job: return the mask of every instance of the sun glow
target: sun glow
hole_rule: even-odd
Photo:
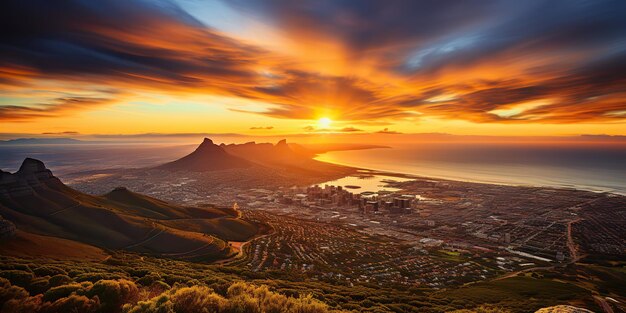
[[[323,117],[318,120],[318,126],[321,128],[326,128],[330,127],[330,126],[332,122],[328,117]]]

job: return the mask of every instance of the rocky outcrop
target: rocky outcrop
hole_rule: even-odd
[[[5,172],[0,170],[0,198],[18,197],[32,195],[35,193],[34,189],[42,187],[42,184],[55,183],[57,179],[53,175],[51,171],[45,167],[44,163],[38,160],[30,158],[26,158],[16,173]]]

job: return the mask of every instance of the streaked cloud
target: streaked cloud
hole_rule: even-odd
[[[241,18],[250,17],[277,41],[266,44],[245,29],[223,21],[210,22],[219,12],[204,16],[201,11],[189,13],[183,9],[193,7],[180,1],[99,1],[75,0],[60,2],[26,0],[3,2],[0,6],[1,43],[0,48],[0,121],[23,122],[50,119],[122,103],[128,105],[147,93],[184,97],[191,95],[205,94],[246,99],[257,103],[252,110],[249,106],[228,106],[230,112],[284,119],[314,120],[324,117],[358,126],[392,125],[396,122],[417,123],[429,118],[487,123],[625,123],[626,106],[626,2],[619,0],[582,1],[538,0],[516,2],[496,0],[457,1],[341,1],[233,0],[206,4],[214,10],[227,10],[227,16]],[[362,129],[350,126],[331,131],[357,132]],[[249,130],[271,130],[274,126],[255,126]],[[396,133],[386,128],[380,133]]]
[[[66,98],[59,98],[47,103],[39,103],[27,106],[11,105],[6,105],[0,106],[0,120],[9,121],[23,121],[45,117],[56,117],[74,111],[91,109],[98,106],[108,105],[116,100],[109,98],[70,97]]]

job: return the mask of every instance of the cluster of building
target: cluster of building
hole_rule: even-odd
[[[386,212],[391,213],[410,213],[417,207],[418,199],[413,195],[404,195],[398,196],[391,194],[381,196],[376,194],[373,195],[361,197],[358,204],[360,212],[365,214]]]
[[[322,187],[315,185],[304,188],[293,188],[287,191],[279,191],[276,195],[276,202],[289,205],[295,204],[313,208],[344,207],[358,207],[359,212],[366,214],[387,213],[410,213],[417,207],[418,199],[415,195],[397,195],[393,193],[384,193],[380,194],[376,193],[366,192],[355,194],[340,186],[326,185]]]
[[[353,194],[340,186],[325,185],[323,188],[318,185],[314,185],[306,188],[306,199],[312,204],[319,206],[335,205],[336,206],[354,206],[358,204],[360,199],[360,195]]]
[[[471,252],[451,252],[461,250],[450,247],[442,240],[426,238],[413,243],[411,248],[407,249],[406,242],[398,242],[391,240],[372,245],[372,236],[341,224],[302,219],[287,215],[278,215],[261,210],[245,210],[246,218],[269,223],[275,229],[272,234],[252,241],[247,247],[247,252],[238,264],[256,272],[279,270],[283,273],[293,273],[297,275],[305,275],[314,280],[328,279],[333,282],[341,282],[348,284],[369,283],[383,286],[398,285],[421,287],[442,288],[492,277],[499,271],[508,270],[515,266],[502,263],[504,267],[499,266],[494,259],[483,260],[484,253],[475,258]]]

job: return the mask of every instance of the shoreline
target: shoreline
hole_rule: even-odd
[[[439,176],[427,176],[418,174],[406,173],[385,170],[355,166],[352,165],[325,161],[314,159],[318,161],[348,168],[355,170],[355,173],[340,177],[342,178],[359,175],[359,171],[364,171],[371,175],[375,175],[395,177],[409,179],[413,179],[430,180],[444,182],[466,183],[501,186],[528,188],[539,188],[559,190],[571,190],[589,192],[600,194],[604,193],[613,195],[626,197],[626,191],[622,192],[615,190],[603,190],[587,188],[582,188],[579,186],[567,186],[531,184],[511,183],[481,180],[474,180],[458,178],[454,178]]]

